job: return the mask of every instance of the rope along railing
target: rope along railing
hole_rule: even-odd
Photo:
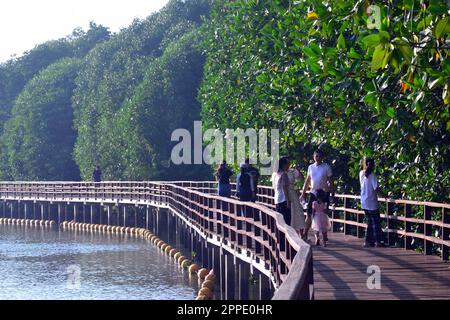
[[[70,201],[77,202],[132,203],[146,205],[157,205],[167,207],[184,217],[193,225],[209,238],[216,237],[239,253],[250,255],[255,263],[262,264],[270,273],[277,288],[273,299],[308,299],[313,298],[313,264],[311,247],[300,239],[293,229],[287,225],[280,214],[263,205],[245,202],[216,196],[207,192],[207,188],[213,187],[208,182],[202,190],[201,185],[176,182],[104,182],[100,183],[78,182],[0,182],[0,198],[6,200]]]
[[[416,249],[427,255],[439,255],[443,261],[448,261],[450,257],[450,204],[408,200],[388,200],[384,198],[379,198],[382,227],[389,245],[401,246],[407,249]],[[360,196],[336,194],[335,206],[330,207],[333,232],[342,232],[347,235],[353,235],[359,237],[364,236],[367,225],[364,221],[364,211],[360,209]],[[217,183],[209,181],[193,182],[186,182],[180,181],[175,184],[210,194],[217,193]],[[273,189],[267,186],[258,186],[257,202],[274,209],[273,194]],[[232,184],[233,195],[235,196],[235,184]]]

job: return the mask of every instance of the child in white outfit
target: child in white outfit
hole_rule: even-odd
[[[316,241],[316,245],[320,245],[320,232],[323,236],[323,243],[326,248],[327,232],[331,227],[330,221],[326,211],[328,204],[326,201],[327,197],[326,193],[320,188],[317,192],[317,201],[314,201],[312,205],[313,213],[312,228],[315,232]]]

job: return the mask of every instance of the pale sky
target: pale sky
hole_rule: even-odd
[[[91,21],[109,28],[111,32],[116,32],[132,23],[134,18],[145,18],[165,5],[169,0],[1,0],[0,5],[0,63],[9,59],[11,55],[16,54],[20,56],[23,52],[31,49],[36,45],[45,41],[58,39],[67,36],[77,27],[81,27],[86,31]]]

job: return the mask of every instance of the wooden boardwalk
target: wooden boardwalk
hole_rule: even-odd
[[[450,299],[450,263],[431,255],[433,246],[440,249],[445,259],[450,255],[450,204],[407,200],[396,200],[378,199],[384,206],[383,214],[387,228],[388,236],[405,237],[410,244],[414,238],[423,241],[426,255],[401,248],[363,248],[363,239],[338,233],[330,233],[329,247],[305,246],[280,216],[273,211],[273,191],[270,187],[258,186],[260,200],[258,204],[240,202],[234,199],[215,197],[215,182],[122,182],[118,181],[98,184],[82,182],[0,182],[0,197],[3,201],[0,207],[0,216],[4,218],[26,219],[39,217],[43,220],[68,221],[78,218],[85,222],[84,212],[90,208],[92,222],[93,204],[101,204],[107,222],[114,221],[111,225],[126,224],[127,216],[126,205],[133,205],[135,217],[139,206],[146,206],[146,216],[148,220],[150,206],[169,208],[183,219],[203,228],[202,234],[219,235],[234,244],[230,251],[241,254],[237,247],[250,251],[253,257],[249,261],[256,267],[260,267],[263,260],[264,270],[273,277],[272,281],[280,286],[273,299],[309,299],[311,285],[314,280],[314,299],[330,299],[334,300],[351,299],[403,299],[407,300],[428,299]],[[364,232],[364,212],[355,208],[355,202],[359,202],[359,197],[354,195],[336,195],[339,205],[332,210],[332,222],[352,228],[361,236]],[[372,275],[367,272],[370,266],[380,267],[380,289],[370,289],[367,284]],[[424,212],[423,218],[417,218],[413,212]]]
[[[360,299],[364,300],[399,299],[405,300],[428,299],[450,299],[450,263],[443,262],[437,256],[427,256],[414,251],[391,247],[381,248],[362,248],[363,240],[352,236],[345,236],[341,233],[329,233],[330,240],[326,248],[313,245],[315,299],[347,300]],[[369,290],[367,286],[367,280],[369,276],[366,269],[373,264],[381,268],[381,288]],[[311,241],[314,236],[310,236]]]

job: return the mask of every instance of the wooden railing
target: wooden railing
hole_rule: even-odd
[[[271,274],[277,288],[274,299],[313,299],[313,261],[311,247],[300,239],[294,230],[286,224],[283,218],[280,214],[261,204],[257,204],[219,197],[206,190],[212,186],[209,182],[190,185],[186,182],[104,182],[100,183],[74,182],[0,182],[0,198],[6,200],[69,201],[112,203],[132,203],[146,205],[158,205],[166,207],[181,215],[209,238],[218,237],[227,245],[232,247],[237,253],[249,252],[256,263],[262,263]]]
[[[171,182],[177,185],[189,188],[192,190],[196,190],[204,193],[213,194],[217,194],[217,182],[213,181],[175,181]],[[256,202],[263,204],[271,209],[275,209],[275,206],[273,198],[275,193],[271,187],[259,185],[257,189],[257,197]],[[236,193],[236,183],[231,183],[232,198],[237,198]]]
[[[422,250],[425,255],[438,255],[445,261],[449,261],[450,235],[450,204],[407,200],[390,200],[383,198],[379,198],[382,227],[389,245],[402,246],[406,249],[413,249]],[[330,207],[333,231],[360,237],[364,236],[367,225],[364,221],[364,211],[360,209],[360,196],[337,194],[335,198],[335,204]],[[175,184],[198,190],[207,193],[217,193],[217,183],[209,181],[201,182],[184,182],[180,181]],[[275,207],[273,199],[273,189],[267,186],[259,186],[257,201],[271,208]],[[235,184],[232,184],[233,195],[235,196]]]

